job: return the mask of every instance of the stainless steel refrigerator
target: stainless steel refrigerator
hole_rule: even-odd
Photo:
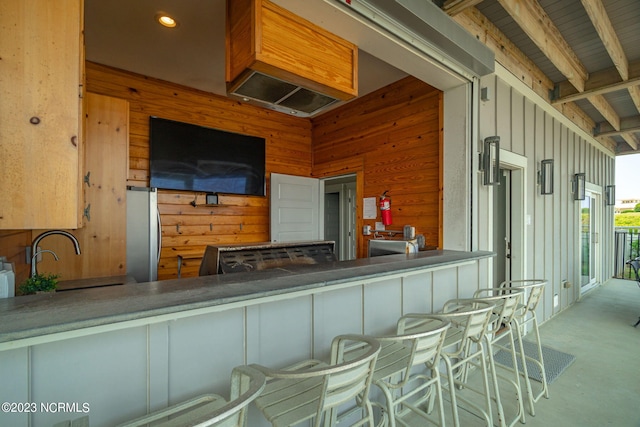
[[[126,244],[127,274],[135,278],[137,282],[147,282],[157,280],[157,272],[160,255],[161,241],[161,229],[160,218],[157,206],[157,188],[135,187],[127,186],[127,217]]]

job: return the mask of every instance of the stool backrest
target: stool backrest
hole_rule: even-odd
[[[339,405],[352,399],[356,396],[364,393],[368,396],[369,390],[377,356],[380,350],[380,343],[372,337],[355,335],[339,335],[332,342],[332,354],[331,361],[332,367],[326,369],[323,375],[325,379],[323,406],[322,411]],[[358,347],[364,344],[368,348],[366,352],[350,360],[348,354],[350,347]]]
[[[260,372],[248,366],[239,366],[234,368],[232,372],[231,385],[230,401],[224,406],[217,411],[205,425],[225,427],[243,427],[246,422],[247,411],[249,404],[257,398],[263,390],[266,384],[266,377]]]
[[[369,392],[376,361],[381,347],[379,342],[373,337],[349,334],[336,336],[332,341],[331,356],[331,361],[329,365],[323,364],[313,360],[304,362],[313,364],[311,368],[297,369],[273,369],[258,365],[252,365],[263,372],[269,379],[279,379],[297,381],[304,381],[308,385],[305,400],[317,402],[314,412],[315,426],[319,426],[324,418],[326,425],[333,425],[337,414],[335,410],[337,406],[350,401],[358,396],[357,402],[359,406],[367,405],[370,413]]]
[[[525,279],[523,280],[515,280],[502,282],[500,286],[502,288],[510,288],[521,289],[525,291],[523,303],[527,312],[534,312],[542,298],[543,293],[548,281],[544,279]]]
[[[453,325],[462,330],[462,340],[458,351],[465,351],[469,342],[480,343],[485,335],[487,331],[495,305],[491,303],[474,299],[454,299],[445,303],[442,311],[438,314],[451,321]]]
[[[474,297],[497,305],[494,312],[495,317],[493,321],[493,331],[497,332],[501,325],[509,325],[515,316],[519,305],[521,301],[524,290],[515,288],[503,287],[499,288],[490,288],[480,289],[474,293]]]
[[[164,425],[161,421],[166,421],[169,417],[168,425],[185,425],[202,427],[206,426],[229,427],[244,427],[246,422],[247,410],[250,403],[258,397],[265,387],[266,379],[262,373],[248,366],[238,366],[232,370],[230,399],[227,403],[221,396],[210,394],[197,397],[148,414],[120,425],[120,427],[130,427],[145,426],[158,421],[162,423],[153,425]]]
[[[397,338],[410,342],[412,346],[413,360],[411,366],[426,363],[430,366],[435,366],[438,364],[443,342],[447,329],[452,325],[450,321],[434,315],[417,315],[421,317],[409,314],[400,318],[398,322],[397,333]]]
[[[402,386],[409,380],[411,369],[415,366],[423,364],[430,368],[438,365],[443,344],[446,333],[451,324],[448,320],[433,315],[423,314],[407,314],[399,319],[397,327],[397,334],[377,337],[384,349],[393,349],[393,359],[391,365],[401,367],[403,372],[400,386]],[[380,359],[376,369],[384,370],[386,366],[380,366]],[[384,361],[389,364],[389,359]]]

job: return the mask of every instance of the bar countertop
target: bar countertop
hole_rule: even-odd
[[[472,252],[441,250],[435,250],[406,255],[394,255],[283,268],[278,268],[247,273],[238,273],[187,278],[104,287],[0,299],[0,343],[7,343],[2,348],[10,348],[13,341],[137,320],[227,304],[250,304],[251,300],[317,289],[328,286],[420,270],[450,266],[494,256],[493,252]]]

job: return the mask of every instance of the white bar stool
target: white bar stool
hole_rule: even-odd
[[[543,396],[548,399],[549,393],[543,356],[536,310],[548,281],[544,279],[525,279],[521,280],[504,281],[500,286],[503,288],[509,288],[522,289],[525,293],[523,302],[519,307],[514,320],[517,322],[519,333],[519,351],[523,368],[521,373],[525,381],[528,398],[529,413],[535,417],[535,410],[534,405]],[[537,353],[536,357],[527,355],[524,350],[522,339],[525,333],[525,329],[527,324],[531,324],[534,334]],[[534,393],[531,380],[529,377],[527,362],[528,361],[539,370],[542,385],[541,389],[538,393]]]
[[[258,365],[250,365],[267,376],[267,384],[263,393],[255,402],[267,420],[275,427],[288,427],[313,419],[313,426],[318,427],[323,424],[325,427],[336,426],[339,417],[337,413],[339,406],[355,400],[355,409],[361,409],[363,416],[352,426],[374,425],[372,406],[369,397],[369,392],[375,365],[381,346],[375,338],[359,335],[339,335],[332,341],[331,362],[327,364],[318,360],[307,360],[283,369],[273,369]]]
[[[230,401],[226,401],[223,397],[213,394],[203,395],[151,413],[120,425],[120,427],[131,427],[144,426],[157,421],[153,426],[158,427],[196,426],[200,427],[209,426],[240,427],[245,426],[248,405],[255,400],[265,387],[266,378],[262,373],[247,366],[238,366],[232,370]]]
[[[375,367],[373,383],[384,393],[385,405],[381,405],[383,417],[380,425],[395,427],[397,423],[404,425],[410,425],[402,419],[413,413],[436,425],[444,426],[444,414],[440,376],[438,367],[445,335],[451,323],[437,316],[418,314],[408,314],[399,319],[397,326],[397,335],[376,337],[382,347]],[[436,397],[438,402],[439,420],[434,419],[431,415]],[[420,366],[424,368],[413,372],[412,368]],[[428,411],[421,409],[427,402]]]
[[[485,288],[474,292],[474,298],[494,304],[495,306],[489,327],[485,336],[487,347],[488,358],[493,380],[495,400],[497,408],[499,425],[512,427],[518,421],[525,423],[525,413],[523,403],[523,395],[518,367],[518,352],[515,346],[515,339],[519,336],[519,328],[514,319],[517,311],[521,304],[524,291],[520,289],[508,288]],[[511,422],[507,422],[498,381],[499,377],[510,383],[515,388],[517,403],[517,412]],[[503,375],[499,374],[494,359],[494,349],[498,349],[510,353],[512,361],[512,368],[498,364],[502,369],[510,371],[513,375],[513,379]]]
[[[446,334],[442,352],[442,359],[445,363],[447,380],[446,384],[450,395],[454,425],[457,427],[461,426],[458,407],[460,401],[473,408],[484,418],[488,426],[493,426],[493,420],[491,406],[491,397],[488,373],[486,362],[488,354],[484,342],[485,337],[495,305],[484,301],[471,299],[455,299],[447,302],[437,315],[450,321],[452,325],[448,330]],[[470,386],[466,383],[468,368],[475,367],[480,369],[483,381],[483,389],[479,390]],[[458,388],[468,390],[483,396],[485,409],[457,392]]]

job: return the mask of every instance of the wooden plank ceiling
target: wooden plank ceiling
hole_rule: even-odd
[[[532,78],[531,86],[548,101],[618,155],[640,152],[640,0],[434,0],[445,12],[496,51],[496,60],[516,75],[522,76],[523,67],[539,78]]]

